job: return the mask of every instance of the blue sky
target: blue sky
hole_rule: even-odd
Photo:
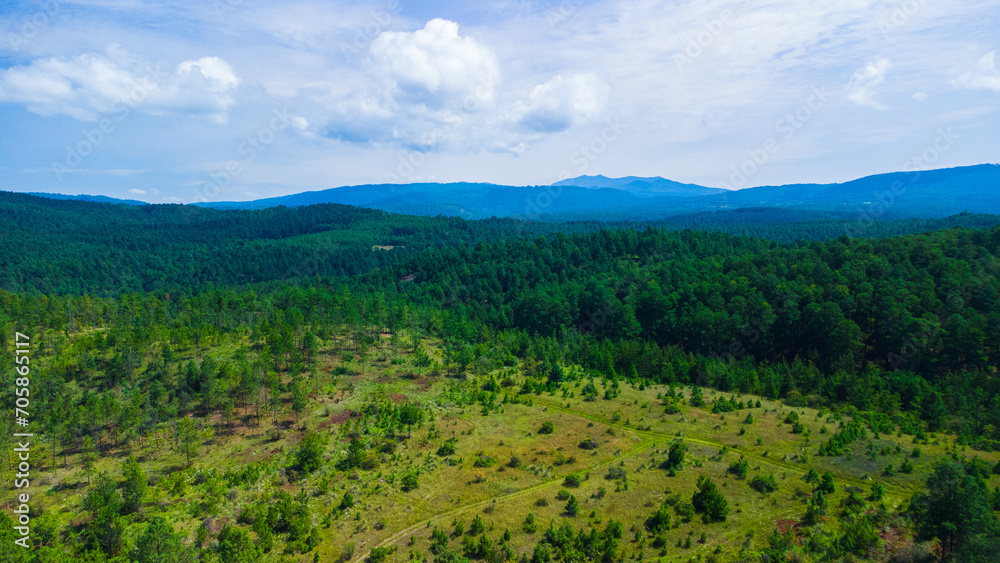
[[[426,181],[476,181],[523,185],[546,184],[581,174],[661,176],[680,181],[730,188],[782,183],[843,181],[880,172],[1000,161],[1000,3],[995,0],[840,0],[632,1],[371,2],[219,0],[192,2],[120,0],[51,0],[47,2],[5,2],[0,11],[0,190],[99,194],[158,202],[245,200],[353,184]]]

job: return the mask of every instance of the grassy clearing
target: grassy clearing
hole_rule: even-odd
[[[528,554],[549,524],[600,528],[611,519],[623,522],[625,556],[675,562],[719,552],[724,559],[747,546],[762,545],[780,520],[800,521],[813,486],[802,480],[810,470],[833,473],[838,491],[827,498],[832,508],[845,496],[845,486],[859,487],[866,495],[874,482],[884,485],[886,507],[895,512],[920,488],[933,463],[952,452],[996,464],[999,455],[954,448],[953,436],[936,435],[919,445],[921,457],[913,458],[914,437],[896,432],[856,440],[841,457],[818,456],[819,447],[852,418],[814,408],[789,406],[762,397],[729,395],[705,390],[706,407],[681,406],[669,415],[658,396],[669,392],[666,386],[639,388],[623,383],[615,399],[586,401],[579,389],[586,381],[570,382],[560,393],[527,394],[484,415],[481,405],[455,401],[455,391],[478,388],[487,378],[456,379],[438,375],[403,377],[409,352],[377,350],[364,366],[348,356],[347,344],[334,342],[321,350],[309,400],[298,425],[286,408],[274,416],[262,416],[259,427],[239,408],[233,426],[225,428],[219,419],[195,421],[200,430],[190,466],[167,425],[131,449],[108,449],[90,472],[119,474],[121,462],[129,453],[137,455],[151,483],[142,513],[130,518],[126,537],[133,541],[153,516],[165,516],[192,541],[201,526],[217,532],[223,524],[235,522],[247,504],[269,498],[279,489],[295,496],[304,490],[322,541],[316,549],[320,561],[362,560],[374,546],[397,547],[390,561],[428,558],[429,535],[436,528],[453,534],[457,520],[468,530],[476,515],[483,519],[488,537],[496,538],[508,529],[515,552]],[[428,419],[392,441],[392,451],[379,452],[374,469],[339,471],[334,464],[346,455],[348,430],[357,429],[361,412],[377,397],[426,406]],[[59,453],[53,468],[51,450],[44,437],[33,454],[42,460],[35,506],[66,524],[78,527],[86,517],[81,505],[88,481],[79,452]],[[642,523],[667,499],[689,501],[701,474],[717,481],[732,510],[726,522],[709,524],[673,516],[665,547],[655,549]],[[230,489],[209,515],[199,507],[210,500],[206,475],[258,463],[264,476],[251,486]],[[328,436],[322,469],[307,478],[294,478],[292,455],[307,428]],[[662,466],[671,443],[682,439],[688,449],[684,466],[672,477]],[[726,413],[711,413],[713,399],[730,397],[759,406]],[[748,485],[755,476],[774,476],[779,490],[763,495]],[[310,561],[315,554],[283,555],[280,541],[265,561]],[[563,489],[579,500],[579,514],[567,515]],[[408,473],[416,473],[419,487],[404,493],[399,482]],[[727,471],[742,456],[748,463],[744,479]],[[342,512],[335,510],[346,492],[356,498],[356,505]],[[898,470],[908,460],[915,467],[911,473],[884,474],[889,463]],[[438,455],[439,446],[453,439],[454,454]],[[534,514],[537,531],[523,530],[527,514]],[[515,396],[523,378],[514,376],[514,386],[500,390]],[[786,420],[793,411],[798,417],[797,433]],[[552,433],[538,433],[545,422],[552,422]],[[233,354],[230,348],[212,350],[221,357]],[[592,450],[580,446],[591,439],[597,444]],[[460,546],[462,539],[454,536],[449,545]],[[683,389],[680,396],[689,400],[692,391]],[[601,394],[606,386],[594,380]],[[994,475],[989,487],[1000,484]]]

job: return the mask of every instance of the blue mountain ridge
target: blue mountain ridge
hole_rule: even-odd
[[[214,209],[260,209],[278,206],[294,207],[326,203],[334,203],[379,209],[390,212],[428,216],[441,215],[468,218],[510,217],[551,221],[580,220],[617,221],[639,221],[660,220],[673,215],[747,209],[775,209],[817,211],[868,220],[908,217],[942,217],[963,212],[1000,213],[1000,164],[984,164],[971,166],[914,172],[895,172],[875,175],[841,183],[764,186],[732,191],[676,182],[662,178],[584,176],[564,180],[548,186],[509,186],[485,183],[427,183],[354,185],[244,202],[221,201],[194,204]],[[77,199],[141,205],[145,203],[98,196],[70,196],[54,194],[32,194],[59,199]]]

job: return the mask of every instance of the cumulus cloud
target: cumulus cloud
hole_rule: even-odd
[[[216,57],[206,57],[196,60],[182,62],[173,70],[150,64],[115,46],[110,46],[105,53],[89,53],[70,58],[53,58],[38,59],[28,64],[0,70],[0,102],[24,104],[32,112],[43,116],[65,115],[84,121],[95,121],[103,115],[118,111],[126,106],[151,114],[170,114],[175,113],[200,115],[220,124],[226,122],[228,109],[234,102],[232,95],[240,80],[226,61]]]
[[[386,31],[375,38],[370,45],[368,73],[376,87],[355,91],[335,101],[328,134],[349,142],[429,150],[521,152],[526,143],[540,135],[563,130],[598,116],[607,105],[608,86],[593,74],[573,74],[559,75],[527,92],[527,98],[504,103],[501,99],[501,73],[496,53],[474,38],[460,35],[457,22],[434,18],[419,30],[411,32]]]
[[[565,77],[559,75],[547,82],[533,88],[528,97],[527,102],[520,103],[515,118],[525,129],[538,132],[551,132],[565,130],[580,121],[592,119],[598,116],[607,105],[609,86],[593,74],[577,74]]]
[[[384,32],[373,41],[369,49],[377,72],[386,80],[393,100],[402,104],[418,104],[433,108],[441,108],[456,102],[465,102],[469,98],[476,100],[474,107],[466,107],[469,111],[492,107],[495,86],[500,80],[499,64],[493,51],[470,37],[459,37],[457,23],[441,19],[435,19],[428,22],[423,29],[412,32]],[[473,102],[469,102],[464,106],[473,106]]]
[[[980,58],[974,71],[963,74],[952,83],[958,87],[975,90],[980,89],[989,90],[1000,92],[1000,72],[997,71],[995,60],[995,52],[990,52]]]
[[[885,82],[885,77],[891,65],[890,60],[883,58],[879,58],[873,61],[869,61],[866,66],[854,73],[847,86],[847,99],[860,106],[865,106],[880,110],[886,108],[875,99],[876,88]]]
[[[144,190],[133,188],[134,189],[129,189],[128,192],[129,194],[138,195],[145,195],[148,193]]]

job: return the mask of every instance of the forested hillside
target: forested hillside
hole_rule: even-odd
[[[436,246],[458,245],[564,231],[597,230],[597,223],[554,226],[510,220],[463,221],[457,218],[429,218],[388,214],[382,211],[332,204],[293,208],[279,207],[256,211],[219,211],[191,206],[169,205],[128,206],[57,200],[0,192],[0,230],[4,235],[4,244],[0,246],[0,287],[10,290],[101,295],[117,295],[125,292],[159,290],[179,291],[210,286],[244,285],[269,280],[325,275],[350,276],[393,263],[400,255]],[[301,237],[322,233],[318,240]]]
[[[602,229],[643,228],[645,224],[597,222],[593,221],[554,224],[506,219],[467,221],[452,217],[418,217],[334,204],[290,208],[276,207],[256,211],[234,210],[223,211],[178,205],[132,206],[49,199],[0,191],[0,229],[5,241],[0,247],[0,288],[10,291],[112,296],[127,292],[160,291],[174,292],[315,276],[351,276],[387,266],[426,249],[463,246],[561,233],[593,232]],[[954,226],[987,227],[1000,223],[1000,216],[964,214],[947,218],[859,222],[856,218],[825,213],[760,209],[678,216],[652,224],[669,230],[706,229],[789,242],[803,238],[821,240],[843,235],[876,237],[918,232]]]
[[[967,412],[973,420],[962,432],[968,436],[996,435],[1000,420],[996,366],[1000,365],[1000,227],[989,230],[956,229],[880,240],[848,239],[783,246],[761,240],[695,232],[625,231],[525,240],[464,250],[439,249],[401,264],[394,273],[414,276],[414,283],[399,286],[414,301],[446,304],[456,312],[454,331],[471,339],[480,323],[501,329],[517,328],[531,335],[566,338],[575,332],[592,335],[602,346],[582,346],[578,359],[596,369],[612,369],[627,376],[634,367],[639,375],[655,379],[676,377],[677,366],[663,365],[660,352],[648,346],[675,347],[729,364],[719,370],[693,365],[681,377],[723,388],[785,397],[791,390],[855,404],[859,407],[920,411],[936,427],[945,411],[936,394],[949,396],[948,412]],[[606,350],[620,345],[632,355],[613,366]],[[755,362],[786,366],[780,369],[756,369]],[[626,342],[646,342],[644,346],[629,348]]]

